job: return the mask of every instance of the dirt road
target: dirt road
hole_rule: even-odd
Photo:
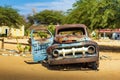
[[[49,69],[45,67],[40,64],[27,64],[23,61],[27,59],[29,59],[24,57],[18,56],[0,56],[0,80],[119,80],[120,78],[120,54],[116,53],[112,54],[114,53],[105,53],[101,52],[100,55],[101,55],[99,71],[89,70],[90,69],[77,70],[73,69],[75,70],[62,71],[56,70],[49,70]],[[104,57],[105,56],[107,57]]]
[[[108,51],[103,52],[104,50],[100,52],[100,64],[99,71],[96,71],[88,69],[81,69],[83,70],[78,69],[74,69],[66,71],[62,70],[51,70],[44,66],[40,64],[27,64],[23,61],[26,60],[30,59],[29,58],[20,56],[4,56],[0,55],[0,80],[120,80],[120,53],[113,50],[114,48],[109,47],[112,52],[106,52]],[[117,47],[116,49],[118,49]],[[101,42],[100,43],[101,45]]]

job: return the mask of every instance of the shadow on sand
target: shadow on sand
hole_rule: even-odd
[[[60,65],[50,65],[46,63],[42,63],[42,66],[46,67],[48,70],[52,70],[61,71],[92,71],[94,70],[90,67],[89,67],[85,64],[74,64]],[[99,71],[99,69],[98,69],[94,71]]]
[[[120,53],[120,46],[109,46],[103,45],[99,45],[99,47],[100,51],[105,52],[113,52]]]
[[[30,65],[37,64],[41,64],[41,65],[49,70],[62,71],[94,71],[92,70],[97,71],[99,71],[99,69],[95,69],[95,70],[92,68],[93,67],[89,65],[88,67],[88,64],[84,63],[74,64],[60,65],[50,65],[46,62],[48,61],[37,62],[27,61],[23,61],[26,63]]]

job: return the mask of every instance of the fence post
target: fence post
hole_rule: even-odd
[[[2,49],[4,49],[4,38],[2,38]]]

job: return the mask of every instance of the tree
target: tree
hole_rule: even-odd
[[[31,25],[34,24],[34,16],[28,15],[27,19],[29,24]]]
[[[75,2],[72,9],[70,10],[66,19],[66,23],[82,23],[87,25],[91,30],[95,29],[104,28],[114,28],[119,27],[120,21],[119,23],[120,19],[120,0],[77,0],[76,4]]]
[[[19,26],[24,24],[24,20],[22,16],[20,16],[16,9],[14,9],[10,7],[6,6],[8,7],[1,7],[0,5],[0,26],[5,25],[9,27],[13,27],[17,28],[21,27]]]
[[[59,23],[59,24],[63,23],[63,21],[64,15],[62,11],[46,10],[44,10],[34,15],[34,20],[38,22],[38,23],[45,24],[52,24],[50,23],[55,24]]]

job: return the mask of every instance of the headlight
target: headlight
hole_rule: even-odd
[[[58,57],[59,55],[59,54],[58,50],[54,49],[56,50],[53,50],[53,55],[54,57]]]
[[[89,46],[88,49],[88,53],[92,54],[95,53],[95,47],[93,46]]]

